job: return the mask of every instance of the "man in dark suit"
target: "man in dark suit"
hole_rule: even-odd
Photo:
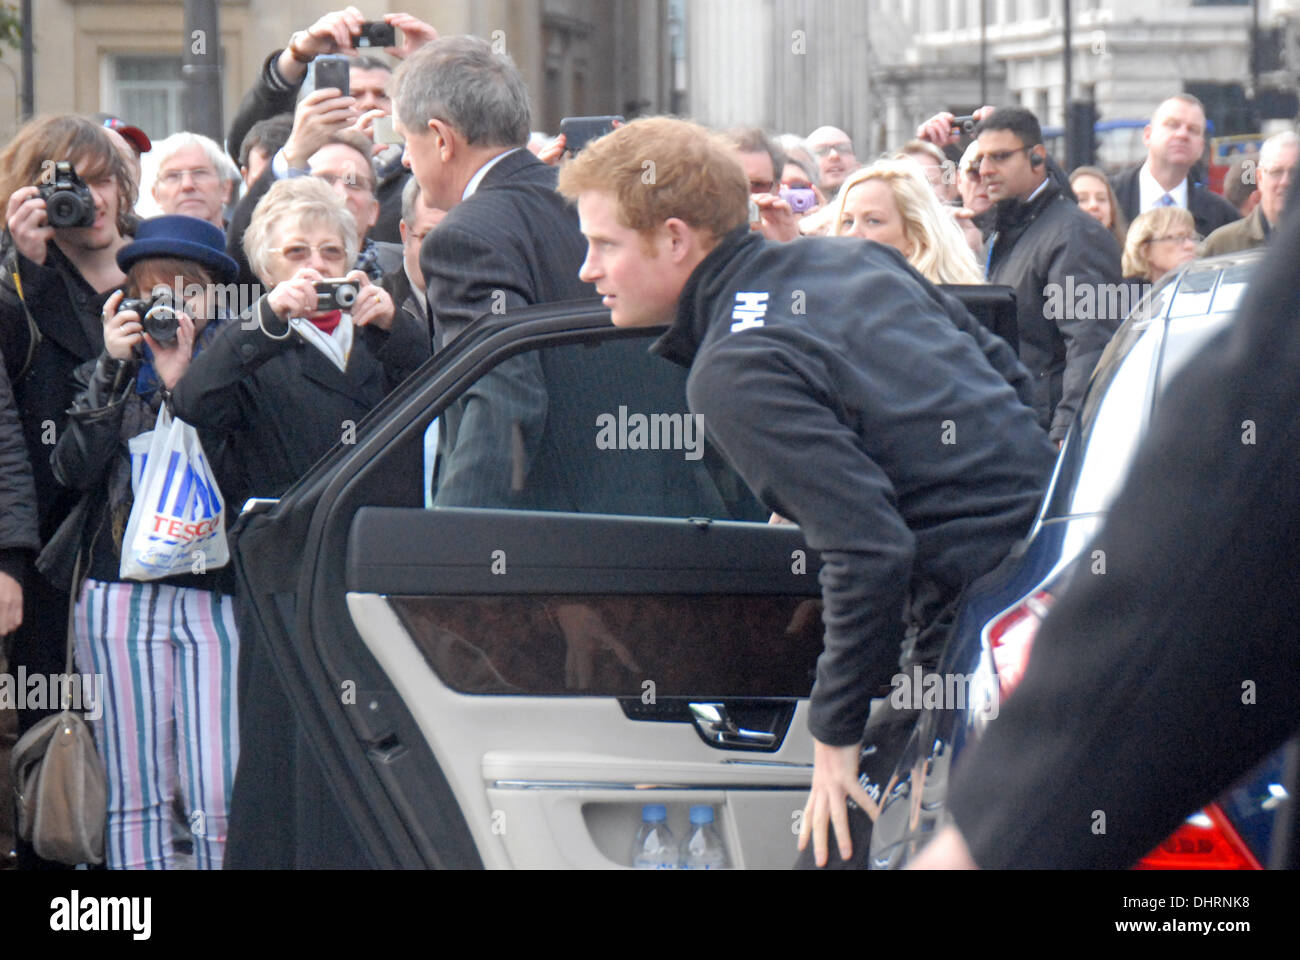
[[[1160,206],[1179,206],[1193,213],[1197,232],[1203,236],[1224,225],[1239,219],[1240,214],[1230,202],[1191,179],[1190,173],[1204,153],[1206,121],[1204,106],[1192,94],[1180,93],[1162,102],[1142,134],[1149,153],[1146,162],[1113,178],[1113,189],[1129,223],[1140,214]]]
[[[536,304],[594,298],[594,287],[577,279],[587,250],[575,211],[556,191],[556,172],[526,150],[531,121],[525,85],[515,66],[480,39],[466,36],[441,39],[425,46],[401,65],[394,78],[395,127],[406,140],[406,160],[422,189],[424,202],[449,212],[423,243],[420,261],[434,325],[434,350],[444,347],[478,318]],[[703,461],[658,464],[673,476],[655,479],[655,496],[634,495],[632,461],[597,449],[594,411],[685,412],[685,376],[667,364],[656,372],[642,345],[630,342],[606,346],[599,371],[579,355],[582,348],[555,348],[512,357],[481,378],[441,417],[436,506],[580,510],[659,515],[723,515]],[[649,458],[640,458],[637,470],[653,473]]]

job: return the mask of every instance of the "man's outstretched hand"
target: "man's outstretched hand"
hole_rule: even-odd
[[[825,866],[828,860],[827,824],[834,826],[840,857],[847,862],[853,854],[846,799],[851,797],[874,822],[880,810],[858,781],[861,745],[836,747],[814,740],[815,745],[813,782],[802,820],[797,848],[801,852],[807,848],[809,837],[813,840],[816,866]]]

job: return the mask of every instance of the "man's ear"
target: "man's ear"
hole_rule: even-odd
[[[663,230],[668,242],[668,253],[673,262],[679,263],[687,259],[698,246],[698,240],[692,228],[682,220],[678,218],[669,218],[663,225]]]
[[[428,130],[435,137],[434,144],[439,153],[441,161],[445,164],[453,159],[456,153],[457,145],[457,135],[455,130],[451,125],[440,119],[435,118],[428,121]]]
[[[1149,122],[1143,129],[1143,143],[1145,147],[1149,148],[1151,140],[1152,126]]]
[[[370,211],[367,216],[366,233],[376,224],[380,211],[380,203],[376,198],[372,197],[370,203]]]
[[[405,220],[399,220],[398,227],[400,240],[403,246],[406,244],[409,232]]]

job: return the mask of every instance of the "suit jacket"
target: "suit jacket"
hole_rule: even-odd
[[[428,234],[421,249],[421,263],[434,315],[436,349],[444,346],[480,316],[537,304],[593,297],[595,288],[578,280],[578,272],[585,257],[586,243],[580,232],[576,211],[555,191],[557,173],[522,148],[499,161],[486,175],[474,195],[451,209],[435,230]]]
[[[1206,237],[1216,229],[1241,218],[1240,213],[1229,201],[1200,184],[1188,179],[1188,209],[1193,215],[1196,231]],[[1140,214],[1140,191],[1139,176],[1142,164],[1113,177],[1112,185],[1118,201],[1129,223]]]
[[[1218,228],[1209,235],[1202,245],[1198,255],[1204,257],[1242,251],[1264,246],[1268,239],[1269,234],[1262,208],[1257,207],[1246,217]]]

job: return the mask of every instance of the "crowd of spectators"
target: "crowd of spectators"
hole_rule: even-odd
[[[251,497],[278,497],[407,376],[483,314],[605,292],[581,231],[576,210],[556,191],[557,171],[576,162],[563,143],[530,131],[527,93],[514,66],[472,38],[447,38],[409,14],[386,15],[403,39],[378,57],[351,49],[363,15],[349,6],[297,31],[262,63],[222,143],[184,131],[155,141],[123,117],[62,115],[34,119],[0,153],[0,197],[6,201],[0,304],[0,625],[10,664],[50,675],[60,670],[69,609],[76,618],[78,652],[139,710],[108,711],[95,730],[106,762],[143,729],[168,729],[149,768],[110,778],[108,866],[172,867],[189,847],[198,866],[220,867],[236,778],[185,779],[186,769],[235,769],[244,743],[250,781],[273,785],[269,724],[284,719],[285,704],[269,697],[255,716],[228,711],[221,726],[207,721],[211,703],[141,679],[138,663],[234,693],[234,672],[270,676],[262,652],[239,645],[233,579],[220,571],[149,582],[120,580],[122,529],[133,502],[128,450],[163,405],[199,431],[230,511]],[[997,355],[1044,435],[1059,443],[1070,425],[1092,371],[1123,315],[1058,315],[1047,307],[1054,288],[1132,284],[1139,294],[1189,259],[1266,245],[1278,222],[1300,150],[1296,133],[1266,140],[1255,165],[1235,166],[1223,198],[1194,179],[1205,148],[1205,108],[1181,92],[1159,103],[1145,132],[1146,160],[1112,178],[1095,165],[1064,172],[1046,148],[1039,119],[1024,107],[982,107],[971,134],[941,111],[886,156],[863,162],[848,132],[827,124],[803,136],[740,126],[700,147],[709,162],[723,144],[747,183],[750,232],[764,243],[847,251],[868,240],[899,254],[871,253],[860,269],[921,285],[1005,284],[1016,292],[1019,362]],[[502,423],[524,424],[528,456],[543,464],[546,439],[567,429],[540,416],[550,373],[523,357],[511,360],[442,419],[438,505],[518,503],[519,440]],[[160,344],[123,299],[186,283],[209,291],[177,301],[178,338]],[[51,161],[70,163],[88,197],[85,219],[52,226],[45,196]],[[349,92],[315,84],[314,60],[335,53],[350,56]],[[356,299],[319,310],[320,284],[331,279],[352,283]],[[172,822],[180,796],[208,811],[200,831]],[[142,605],[167,612],[147,623],[116,613]],[[17,718],[24,731],[49,712],[27,708]],[[252,292],[242,300],[214,296],[221,285]],[[599,501],[598,479],[571,496]],[[618,221],[643,233],[658,224]],[[24,865],[42,863],[20,843]],[[852,272],[851,254],[832,260]]]

